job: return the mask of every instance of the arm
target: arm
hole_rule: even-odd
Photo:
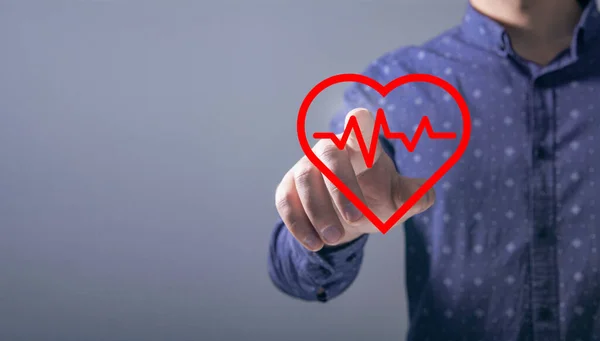
[[[366,243],[369,235],[365,234],[351,242],[338,246],[326,247],[316,252],[310,251],[300,244],[291,234],[280,218],[271,235],[268,259],[268,270],[271,281],[280,291],[290,296],[307,301],[318,301],[325,302],[338,296],[348,289],[357,277],[361,267]],[[388,141],[382,140],[383,149],[393,159],[394,150]]]
[[[326,247],[316,252],[310,251],[300,244],[291,234],[280,218],[271,235],[268,259],[268,270],[271,281],[282,292],[293,297],[308,301],[318,301],[325,302],[342,294],[353,282],[359,273],[363,258],[365,246],[369,235],[365,234],[351,242],[338,246]],[[387,154],[392,158],[394,152],[390,142],[383,140],[382,145]]]
[[[293,297],[308,301],[318,301],[325,302],[339,295],[347,289],[357,276],[363,259],[363,248],[368,238],[366,234],[344,245],[324,248],[316,252],[310,251],[303,246],[294,238],[280,219],[274,229],[271,236],[268,261],[269,275],[274,285],[281,291]]]
[[[350,286],[356,278],[361,266],[364,253],[364,247],[368,238],[368,234],[363,235],[357,239],[345,244],[337,246],[327,246],[316,252],[307,249],[294,238],[280,218],[276,224],[271,236],[268,260],[268,267],[270,279],[277,288],[284,293],[296,298],[308,301],[318,301],[325,302],[338,296]],[[347,90],[345,94],[345,108],[335,115],[330,124],[330,130],[340,134],[343,130],[345,114],[352,108],[359,105],[365,106],[365,100],[356,100],[357,91],[356,86]],[[382,146],[385,152],[393,159],[393,148],[388,141],[382,140]],[[349,104],[356,101],[357,105]]]
[[[284,177],[276,192],[276,202],[280,218],[271,236],[268,264],[270,277],[275,286],[290,296],[309,301],[328,301],[344,292],[357,277],[363,258],[364,246],[370,233],[380,233],[362,213],[357,216],[345,196],[332,185],[325,183],[321,172],[304,156]],[[343,182],[382,220],[388,219],[409,196],[420,187],[422,180],[399,176],[394,160],[392,144],[382,138],[375,145],[375,160],[371,168],[366,166],[354,133],[341,151],[331,141],[324,139],[318,141],[313,150],[334,174]],[[374,98],[369,98],[373,91],[365,91],[361,84],[353,84],[345,93],[345,108],[332,119],[329,129],[339,135],[344,129],[346,118],[352,117],[357,120],[365,143],[369,146],[375,124],[372,112],[378,108],[369,104],[375,103]],[[402,223],[411,216],[427,209],[434,203],[435,195],[432,190],[423,196],[397,224]],[[331,228],[340,231],[331,241]]]

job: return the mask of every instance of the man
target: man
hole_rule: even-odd
[[[470,143],[463,157],[403,219],[406,244],[406,272],[410,317],[409,340],[600,340],[600,239],[597,235],[600,204],[600,72],[600,17],[593,2],[569,0],[471,0],[462,24],[418,47],[405,47],[386,54],[370,65],[363,73],[383,84],[408,73],[435,74],[454,85],[467,101],[473,122]],[[269,263],[270,276],[276,286],[289,295],[306,300],[327,301],[341,294],[356,279],[369,233],[379,233],[304,156],[283,178],[276,192],[276,204],[281,218],[272,235]],[[381,140],[373,168],[366,168],[354,136],[341,151],[328,140],[319,140],[313,150],[382,220],[388,217],[453,153],[458,140],[433,140],[423,136],[414,152],[408,152],[399,139]],[[373,129],[373,112],[382,107],[392,131],[411,132],[427,114],[435,131],[460,131],[462,123],[456,104],[449,95],[432,85],[415,83],[403,86],[384,98],[363,85],[354,84],[345,92],[346,111],[334,117],[331,127],[338,134],[344,130],[344,120],[355,115],[367,137]]]

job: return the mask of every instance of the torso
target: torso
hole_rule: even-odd
[[[411,316],[410,340],[437,340],[441,335],[450,340],[475,339],[491,340],[600,339],[600,320],[595,320],[600,307],[600,239],[599,233],[600,206],[600,43],[571,65],[545,73],[554,66],[537,70],[510,58],[474,48],[461,42],[460,30],[455,30],[423,47],[406,49],[387,55],[372,66],[367,73],[383,84],[406,73],[425,73],[439,76],[454,85],[466,99],[471,114],[472,132],[468,147],[461,159],[435,186],[437,201],[430,210],[416,216],[405,224],[407,285]],[[393,131],[405,131],[409,137],[424,115],[428,115],[435,131],[454,131],[460,134],[461,117],[454,101],[436,86],[422,83],[403,86],[380,101],[375,100],[372,109],[383,108]],[[457,147],[457,140],[432,140],[423,135],[414,153],[407,152],[400,141],[394,141],[396,163],[400,172],[406,176],[425,177],[433,173]],[[572,59],[566,55],[561,63],[566,64]]]

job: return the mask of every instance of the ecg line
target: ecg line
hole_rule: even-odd
[[[410,140],[404,132],[391,132],[382,108],[378,108],[375,119],[370,146],[367,146],[355,116],[350,117],[341,137],[339,139],[336,134],[332,132],[315,132],[312,136],[316,139],[330,139],[340,150],[345,147],[353,129],[354,130],[359,147],[368,168],[372,167],[375,157],[376,148],[378,141],[378,132],[383,129],[383,135],[388,139],[400,139],[410,153],[414,151],[423,132],[426,131],[430,139],[452,139],[456,138],[456,133],[452,132],[435,132],[432,127],[428,116],[423,116],[418,125],[412,140]]]

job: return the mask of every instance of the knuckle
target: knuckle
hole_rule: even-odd
[[[316,147],[315,154],[318,158],[324,162],[335,160],[339,158],[340,154],[342,151],[335,146],[332,142],[328,143],[323,143]]]
[[[287,189],[286,189],[283,181],[277,185],[277,186],[275,190],[275,201],[277,202],[279,199]]]
[[[328,183],[328,188],[331,198],[337,201],[345,201],[346,199],[346,197],[339,188],[332,183]]]
[[[303,162],[298,164],[294,171],[294,177],[295,181],[298,186],[306,186],[311,183],[311,181],[314,177],[316,175],[315,171],[317,170],[311,164],[307,164],[307,162]]]
[[[276,191],[275,200],[275,204],[277,209],[280,214],[288,214],[291,210],[291,208],[292,196],[290,192],[282,189],[280,189]]]

